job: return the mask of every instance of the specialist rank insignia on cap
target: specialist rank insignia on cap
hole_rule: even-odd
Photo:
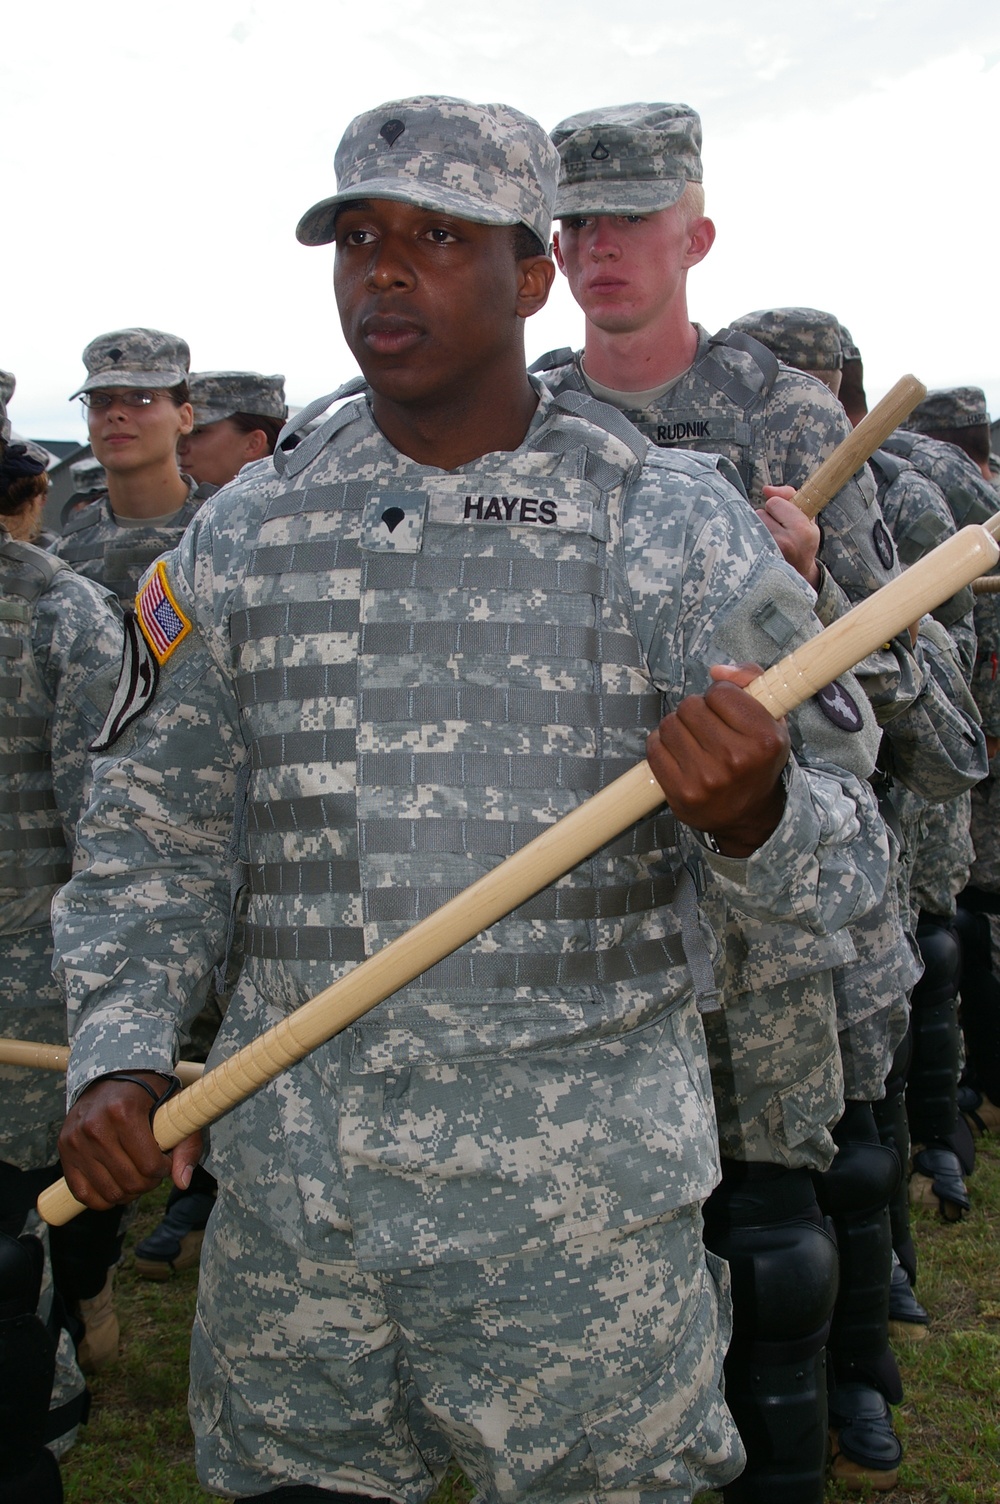
[[[136,613],[142,631],[159,665],[164,664],[182,640],[191,630],[191,623],[177,604],[168,583],[164,564],[160,561],[136,598]]]

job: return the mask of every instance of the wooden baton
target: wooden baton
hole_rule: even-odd
[[[157,1144],[165,1151],[220,1116],[426,970],[523,903],[664,802],[664,794],[645,759],[399,937],[158,1108],[153,1124]],[[786,714],[998,561],[1000,547],[984,526],[971,524],[753,681],[746,689],[776,718]],[[44,1220],[59,1226],[83,1209],[62,1179],[43,1191],[37,1206]]]
[[[70,1051],[68,1046],[61,1046],[0,1036],[0,1063],[65,1072],[68,1067]],[[200,1079],[204,1072],[204,1065],[194,1062],[179,1061],[174,1067],[174,1073],[185,1087]]]
[[[973,593],[977,595],[984,594],[991,594],[1000,593],[1000,576],[993,575],[977,578],[972,584]]]
[[[809,477],[793,498],[796,505],[807,517],[814,518],[826,504],[866,462],[900,423],[926,395],[926,388],[914,375],[908,374],[900,378],[889,391]]]

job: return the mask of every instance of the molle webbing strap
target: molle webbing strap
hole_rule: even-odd
[[[355,599],[312,602],[290,602],[252,607],[234,612],[230,620],[230,640],[234,646],[272,636],[319,636],[357,632],[359,621],[359,602]]]
[[[399,591],[415,588],[430,589],[504,590],[514,592],[529,592],[541,586],[555,593],[582,594],[603,597],[607,591],[607,569],[594,562],[574,560],[559,561],[483,556],[453,558],[420,554],[377,554],[365,559],[365,588]]]
[[[626,447],[639,464],[643,463],[648,449],[648,443],[618,408],[602,402],[588,393],[567,389],[552,398],[552,407],[583,419],[604,430]],[[623,478],[619,470],[618,479]]]
[[[426,622],[375,622],[362,625],[360,651],[364,655],[391,656],[417,655],[437,658],[452,654],[519,656],[596,660],[601,653],[603,661],[642,669],[638,646],[633,637],[625,633],[603,632],[597,628],[563,624],[541,624],[477,621]]]
[[[52,790],[14,792],[0,792],[0,813],[25,813],[43,810],[55,810],[57,806]]]
[[[48,750],[25,753],[12,753],[0,754],[0,773],[10,774],[43,772],[51,769],[51,754]]]
[[[307,487],[301,490],[290,490],[276,495],[269,501],[265,515],[265,523],[280,518],[317,512],[360,511],[374,488],[369,481],[348,481]]]
[[[287,575],[299,573],[327,574],[339,569],[357,569],[361,563],[361,554],[355,539],[322,539],[305,542],[260,546],[254,549],[251,557],[249,573],[257,576]]]
[[[299,701],[320,697],[345,698],[355,694],[357,671],[354,664],[313,664],[264,670],[237,675],[235,681],[236,694],[243,707],[268,701],[288,700]]]
[[[604,759],[599,762],[592,757],[573,757],[560,754],[521,755],[419,752],[358,753],[358,784],[379,786],[410,787],[417,784],[504,790],[542,790],[560,787],[595,792],[634,765],[634,758]]]
[[[660,877],[609,886],[605,888],[554,887],[543,891],[514,910],[510,917],[516,920],[568,921],[575,922],[624,917],[671,903],[676,886],[674,878]],[[436,887],[432,888],[394,887],[370,889],[365,896],[365,917],[373,922],[416,924],[446,902],[464,892],[463,888]]]
[[[495,819],[455,819],[439,818],[423,820],[368,818],[360,827],[361,849],[368,855],[407,854],[438,851],[448,854],[465,851],[472,855],[505,857],[520,850],[539,834],[538,823]],[[676,843],[676,823],[668,812],[638,823],[601,850],[604,857],[642,856],[672,848]]]
[[[669,936],[625,948],[551,954],[496,952],[457,954],[442,961],[414,980],[413,986],[459,988],[587,986],[620,982],[686,964],[684,948],[680,936]],[[246,954],[264,959],[358,963],[365,959],[363,935],[358,930],[342,928],[262,928],[248,923],[245,932]]]
[[[646,729],[660,719],[661,699],[658,694],[617,695],[465,684],[461,685],[423,685],[406,688],[370,689],[360,694],[360,721],[378,724],[404,721],[417,724],[447,720],[539,726],[563,725]]]

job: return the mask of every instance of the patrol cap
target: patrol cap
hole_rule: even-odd
[[[806,307],[788,307],[753,311],[733,321],[732,327],[754,337],[786,364],[805,371],[834,371],[842,368],[843,362],[839,323],[832,314]]]
[[[678,103],[636,103],[589,110],[562,120],[551,133],[561,160],[555,215],[560,218],[578,214],[645,213],[669,207],[680,199],[689,182],[702,182],[700,116],[689,106]]]
[[[284,393],[284,376],[280,374],[267,375],[246,371],[210,371],[191,374],[189,385],[196,426],[209,425],[239,413],[284,421],[287,415]]]
[[[106,489],[106,474],[103,465],[93,456],[71,463],[69,470],[74,494],[85,495],[92,492],[99,492]]]
[[[924,400],[916,406],[902,425],[905,429],[926,434],[935,430],[952,429],[988,425],[990,421],[984,392],[980,387],[962,386],[948,389],[940,389],[930,392]]]
[[[548,244],[559,162],[550,138],[534,119],[504,104],[476,104],[448,96],[418,96],[386,103],[356,117],[347,128],[334,156],[338,192],[314,205],[300,220],[295,234],[302,244],[319,245],[334,241],[337,210],[356,199],[390,199],[452,214],[477,223],[502,226],[526,225],[544,245]]]
[[[191,352],[186,342],[173,334],[146,328],[128,328],[103,334],[94,339],[83,352],[83,361],[89,374],[83,385],[72,394],[70,401],[84,392],[112,387],[163,389],[173,388],[188,379]]]
[[[10,439],[11,427],[7,412],[7,407],[11,400],[16,386],[16,377],[11,373],[0,369],[0,440],[5,442]]]
[[[838,325],[843,362],[862,360],[860,349],[854,341],[847,327],[840,323]]]

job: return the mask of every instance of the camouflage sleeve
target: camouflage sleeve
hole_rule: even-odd
[[[200,1004],[199,984],[220,955],[229,908],[229,844],[236,773],[245,756],[232,683],[219,666],[220,649],[209,641],[214,631],[210,583],[215,577],[210,520],[202,516],[163,562],[171,593],[189,627],[159,669],[156,691],[105,753],[95,758],[91,800],[78,829],[83,865],[59,895],[53,910],[57,968],[63,976],[74,1046],[67,1083],[71,1102],[89,1081],[115,1068],[170,1070],[176,1057],[178,1031]]]
[[[106,592],[68,569],[56,575],[48,592],[39,600],[36,616],[44,650],[36,655],[52,696],[51,737],[53,789],[68,843],[72,849],[77,822],[83,810],[89,771],[89,747],[102,725],[122,663],[122,623]]]
[[[977,642],[975,666],[972,678],[972,691],[981,715],[985,734],[992,737],[1000,737],[1000,595],[983,594],[974,597],[974,619]]]
[[[956,649],[946,629],[929,616],[921,620],[918,648],[925,671],[923,690],[913,705],[886,725],[882,760],[886,770],[906,786],[931,802],[947,799],[969,788],[985,776],[988,769],[985,742],[975,701],[970,691]]]
[[[627,566],[638,630],[653,678],[673,706],[686,694],[704,692],[710,683],[709,665],[753,660],[766,667],[819,631],[812,609],[813,593],[784,561],[741,497],[715,473],[703,455],[673,455],[669,461],[652,456],[630,500],[625,542]],[[789,919],[818,934],[838,927],[869,908],[883,888],[888,864],[885,837],[873,794],[865,780],[872,769],[879,736],[866,702],[852,674],[837,683],[833,699],[815,697],[789,717],[794,753],[786,778],[786,810],[781,824],[759,851],[745,861],[703,853],[731,902],[761,919]]]

